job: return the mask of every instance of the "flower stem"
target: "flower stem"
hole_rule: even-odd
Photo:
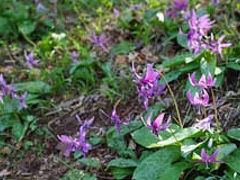
[[[211,88],[211,92],[213,101],[214,111],[214,115],[217,126],[217,129],[220,130],[220,123],[218,118],[218,114],[216,100],[215,94],[213,88]]]
[[[182,129],[183,127],[183,125],[179,109],[178,105],[176,101],[176,99],[173,92],[171,88],[166,80],[165,75],[164,77],[163,73],[159,73],[162,75],[163,79],[165,82],[168,89],[173,100],[177,115],[179,125],[180,125]]]

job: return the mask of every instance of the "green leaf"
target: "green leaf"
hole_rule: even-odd
[[[178,77],[183,73],[180,71],[172,71],[170,72],[169,72],[164,75],[165,79],[164,78],[160,78],[162,79],[158,82],[161,84],[166,84],[166,81],[168,83],[177,79],[178,79]]]
[[[162,65],[166,68],[169,68],[176,67],[182,64],[185,64],[186,58],[191,57],[191,54],[189,53],[185,53],[183,54],[177,55],[172,58],[173,59],[168,59],[164,61],[163,61]]]
[[[227,132],[227,134],[228,136],[233,139],[240,141],[240,128],[233,128],[231,129]]]
[[[119,158],[117,159],[111,160],[108,164],[108,168],[114,167],[127,168],[131,167],[135,167],[139,164],[134,160],[130,159]]]
[[[158,143],[153,143],[148,146],[148,148],[154,148],[161,147],[174,144],[187,138],[189,138],[195,135],[200,132],[200,130],[193,127],[188,127],[190,128],[185,128],[181,129],[172,136],[169,138],[165,140],[157,142]]]
[[[135,142],[141,145],[142,146],[147,147],[158,142],[159,140],[156,136],[152,134],[152,133],[148,128],[144,127],[142,127],[142,128],[132,133],[131,135]]]
[[[190,139],[189,141],[188,139],[182,143],[184,144],[180,146],[182,147],[181,148],[182,156],[185,157],[186,157],[192,152],[207,141],[207,139],[199,143],[197,143]]]
[[[185,34],[178,33],[177,37],[177,41],[179,45],[185,48],[188,48],[187,41],[187,35]]]
[[[235,144],[231,143],[229,144],[222,144],[218,146],[217,147],[217,148],[219,152],[218,159],[220,160],[232,153],[233,151],[237,149],[237,146]]]
[[[121,180],[127,177],[132,175],[134,169],[132,168],[111,168],[112,175],[113,175],[115,179],[120,180]]]
[[[34,31],[36,27],[36,23],[29,21],[24,21],[24,22],[18,25],[18,27],[19,31],[25,35],[29,35],[30,34]]]
[[[77,161],[84,165],[90,168],[94,168],[99,169],[101,167],[101,163],[100,163],[99,159],[95,158],[84,158],[80,159]]]
[[[132,179],[139,180],[144,180],[148,179],[155,180],[166,180],[166,179],[170,180],[174,180],[178,179],[182,171],[187,168],[187,164],[182,162],[173,164],[173,162],[176,162],[180,157],[180,152],[179,148],[175,147],[167,147],[169,148],[164,148],[154,153],[143,160],[137,167],[134,172],[133,177]]]
[[[240,165],[239,167],[240,163],[240,149],[235,150],[232,154],[231,154],[224,159],[225,163],[231,168],[235,171],[239,173],[240,173]]]
[[[227,68],[232,69],[238,71],[240,71],[240,63],[236,63],[238,62],[234,63],[228,63],[226,66]]]
[[[89,173],[85,172],[81,170],[73,169],[69,170],[62,178],[59,179],[64,180],[97,180],[97,178],[95,177],[96,176]]]
[[[118,44],[112,47],[114,48],[111,49],[111,53],[114,55],[124,54],[128,54],[129,52],[133,51],[135,47],[134,44],[127,41],[123,41]]]
[[[183,171],[191,167],[191,165],[189,163],[185,162],[178,162],[174,164],[169,167],[162,172],[164,173],[159,173],[159,175],[157,177],[158,180],[178,180],[180,177]]]
[[[16,87],[17,91],[26,91],[30,93],[43,94],[50,93],[51,91],[51,87],[49,85],[42,81],[28,81],[30,82],[27,82],[17,83],[13,85]]]

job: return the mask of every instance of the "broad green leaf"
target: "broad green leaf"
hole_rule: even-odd
[[[32,33],[35,29],[36,28],[36,24],[33,22],[29,21],[25,21],[20,24],[18,26],[19,31],[23,33],[24,35],[28,35]]]
[[[216,61],[217,63],[216,59],[213,59],[213,58],[209,61],[208,61],[204,58],[202,58],[200,62],[200,65],[202,74],[208,75],[208,73],[211,73],[212,75],[215,73],[216,65]]]
[[[101,163],[99,159],[95,158],[84,158],[80,159],[77,161],[84,165],[88,167],[89,168],[94,168],[99,169],[101,167]]]
[[[134,170],[134,168],[119,168],[113,167],[115,168],[111,168],[111,171],[115,179],[120,180],[125,179],[127,177],[132,175]]]
[[[59,179],[62,180],[97,180],[96,176],[89,173],[85,172],[81,170],[76,169],[72,169],[70,170],[61,178]]]
[[[194,142],[193,140],[190,140],[186,139],[188,140],[184,141],[182,146],[181,147],[182,156],[185,157],[186,157],[192,152],[207,141],[207,139],[199,143]]]
[[[28,81],[30,82],[27,82],[17,83],[13,85],[16,87],[17,91],[26,91],[30,93],[43,94],[52,92],[51,91],[51,87],[49,85],[42,81]]]
[[[185,53],[183,54],[177,55],[171,59],[166,59],[168,60],[163,61],[162,65],[166,68],[169,68],[176,67],[182,64],[185,64],[186,58],[191,57],[191,54],[189,53]]]
[[[182,33],[183,34],[179,33],[178,33],[177,37],[177,41],[179,45],[185,48],[188,48],[187,41],[187,35]]]
[[[159,180],[178,180],[180,177],[183,171],[191,167],[191,165],[189,163],[185,162],[178,162],[174,164],[164,170],[163,173],[159,173],[159,174],[156,179]]]
[[[219,153],[218,158],[219,160],[222,159],[230,154],[235,150],[237,149],[237,146],[235,144],[231,143],[229,144],[224,144],[217,146],[218,151]]]
[[[234,63],[230,63],[226,65],[226,67],[237,71],[240,71],[240,63],[236,63],[238,62]]]
[[[152,134],[152,133],[148,128],[144,127],[142,127],[142,128],[132,133],[131,135],[135,142],[141,145],[142,146],[147,147],[158,142],[159,140],[156,136]]]
[[[148,179],[155,180],[166,180],[161,178],[161,174],[166,171],[170,171],[169,169],[173,168],[174,170],[174,164],[171,164],[180,158],[180,152],[179,148],[175,147],[169,147],[167,148],[163,148],[144,159],[137,167],[134,172],[133,177],[132,179],[137,180],[144,180]],[[168,178],[166,178],[169,180],[172,180]]]
[[[232,154],[231,154],[224,159],[224,161],[230,168],[239,173],[240,173],[240,149],[235,150]]]
[[[182,73],[183,72],[179,71],[175,70],[177,71],[172,71],[165,74],[163,79],[162,77],[161,80],[158,82],[161,84],[166,84],[166,81],[168,83],[177,79],[178,79],[178,78]]]
[[[189,138],[195,135],[200,132],[200,130],[193,127],[188,127],[190,128],[185,128],[181,129],[172,136],[169,138],[165,140],[157,142],[158,143],[153,143],[148,146],[148,148],[154,148],[161,147],[174,144],[187,138]]]
[[[127,168],[131,167],[135,167],[139,164],[134,160],[130,159],[119,158],[117,159],[111,160],[108,164],[108,168],[114,167]]]
[[[227,132],[227,134],[228,136],[233,139],[240,141],[240,128],[233,128],[231,129]]]

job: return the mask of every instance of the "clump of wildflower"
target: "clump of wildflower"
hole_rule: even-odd
[[[135,81],[137,85],[137,88],[140,98],[143,100],[145,108],[147,109],[150,98],[151,99],[164,93],[165,89],[165,85],[159,85],[158,81],[160,80],[160,73],[154,70],[153,68],[153,64],[147,64],[147,67],[145,75],[142,77],[137,74],[133,64],[132,69],[132,70],[135,76]]]
[[[64,155],[68,157],[73,152],[83,152],[81,153],[85,156],[91,148],[91,145],[87,142],[86,137],[87,132],[94,120],[94,117],[88,120],[85,120],[85,121],[81,127],[79,129],[79,133],[78,131],[77,137],[68,136],[64,135],[58,135],[58,138],[61,142],[62,147],[64,147],[60,149],[63,151]]]
[[[204,73],[201,77],[197,83],[196,77],[196,73],[195,72],[193,73],[192,74],[188,76],[189,81],[192,86],[199,86],[199,87],[207,89],[207,88],[214,87],[216,82],[216,78],[215,80],[212,75],[211,76],[211,72],[210,74],[209,72],[207,77]]]
[[[157,137],[160,131],[165,131],[170,125],[171,117],[169,116],[167,120],[164,123],[164,119],[165,113],[160,113],[155,120],[151,122],[152,114],[152,112],[148,117],[146,121],[147,126],[150,130],[151,128],[152,133],[156,135]]]
[[[14,99],[18,100],[20,109],[24,109],[27,108],[26,100],[27,94],[27,92],[26,92],[22,95],[21,96],[17,94],[17,92],[14,86],[10,84],[7,84],[7,83],[2,74],[0,74],[0,100],[3,104],[3,99],[5,96],[9,96]]]
[[[188,39],[188,47],[192,50],[194,54],[199,54],[202,50],[203,49],[207,49],[213,53],[218,54],[222,56],[222,52],[223,48],[227,48],[228,47],[232,45],[229,43],[222,43],[224,36],[222,36],[217,40],[215,40],[213,34],[211,34],[211,38],[207,37],[208,33],[212,27],[214,22],[210,20],[208,15],[205,15],[198,17],[195,11],[193,9],[188,17],[188,20],[189,30],[187,35]]]
[[[205,15],[198,17],[195,11],[193,9],[190,13],[190,15],[188,21],[189,28],[188,37],[188,45],[190,49],[192,49],[194,54],[195,54],[199,53],[202,49],[204,45],[202,44],[204,44],[202,40],[204,35],[205,37],[211,28],[214,22],[210,20],[208,15]]]
[[[101,48],[104,52],[108,52],[108,43],[109,39],[107,38],[105,34],[96,35],[95,32],[90,38],[90,40],[94,46]]]
[[[23,54],[25,55],[26,63],[29,69],[35,68],[39,66],[40,61],[34,58],[34,54],[32,52],[28,54],[27,53]]]
[[[218,150],[216,150],[210,155],[208,155],[206,151],[204,150],[206,149],[202,149],[201,152],[201,162],[205,163],[208,168],[208,164],[210,163],[214,163],[221,162],[217,160],[218,152]]]

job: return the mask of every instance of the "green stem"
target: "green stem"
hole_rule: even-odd
[[[172,90],[165,78],[165,77],[162,72],[161,74],[165,82],[168,89],[173,100],[177,115],[179,125],[180,125],[182,129],[183,127],[183,125],[179,109],[178,105],[176,101],[176,99]]]
[[[217,109],[216,100],[215,94],[212,88],[211,87],[211,92],[213,101],[214,111],[214,115],[217,126],[218,131],[220,131],[220,123],[218,117],[218,113]]]

